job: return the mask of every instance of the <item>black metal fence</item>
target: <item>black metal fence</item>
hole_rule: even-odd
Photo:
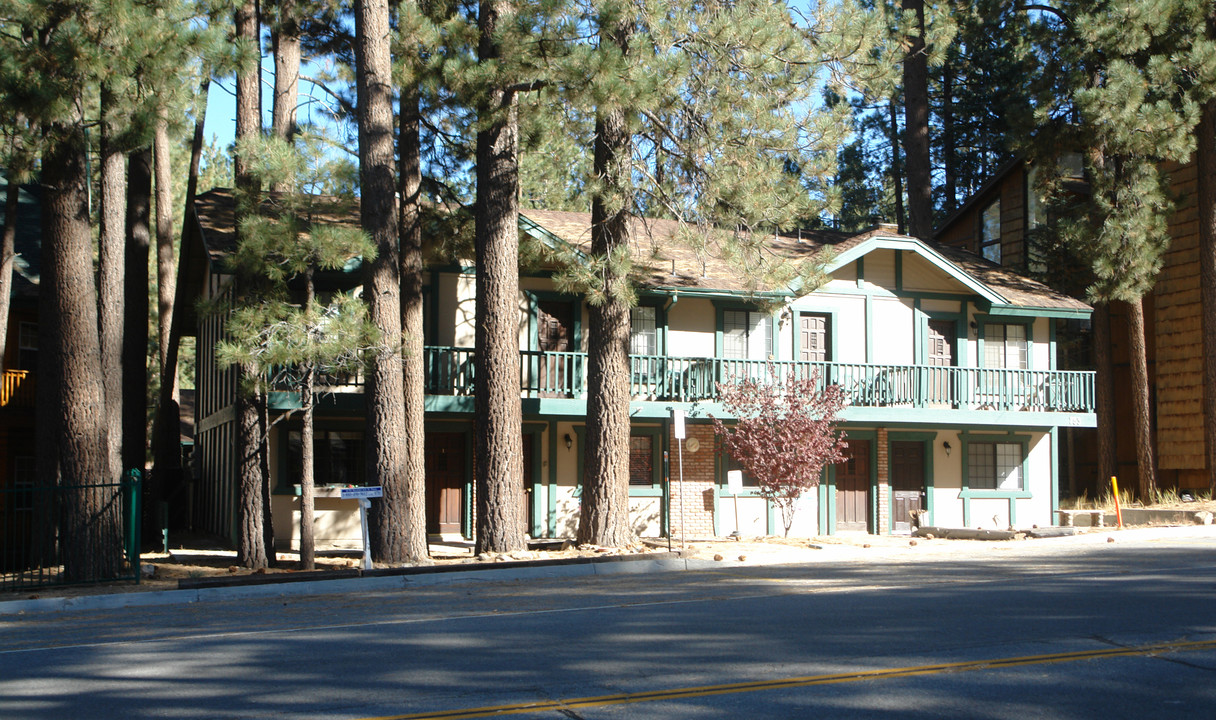
[[[83,584],[120,580],[140,581],[140,472],[132,469],[117,482],[75,486],[48,486],[21,482],[0,488],[0,591],[42,587],[50,585]]]

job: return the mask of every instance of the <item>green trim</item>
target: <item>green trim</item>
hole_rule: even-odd
[[[827,317],[827,334],[827,361],[832,362],[836,356],[836,350],[838,346],[838,325],[837,318],[839,311],[835,309],[818,310],[809,308],[791,309],[793,324],[791,329],[793,353],[790,360],[799,361],[801,350],[800,325],[801,317],[806,315]]]
[[[1059,508],[1059,486],[1060,482],[1059,471],[1060,456],[1059,455],[1059,428],[1052,427],[1049,432],[1051,459],[1050,463],[1051,483],[1051,496],[1050,500],[1051,518],[1054,520],[1057,516],[1057,511]]]
[[[557,432],[558,420],[549,420],[547,424],[549,440],[549,476],[546,490],[547,510],[547,518],[546,523],[547,537],[554,538],[557,534],[556,522],[558,477],[557,473],[558,459],[557,461],[558,436]]]
[[[900,251],[894,251],[894,266],[895,286],[896,292],[902,292],[903,288],[903,257],[904,253]]]
[[[1004,499],[1008,501],[1009,524],[1013,527],[1016,523],[1016,500],[1021,499],[1029,499],[1033,497],[1030,487],[1030,479],[1028,475],[1028,459],[1031,436],[1015,434],[1014,432],[986,434],[964,431],[960,431],[959,436],[961,447],[961,488],[959,496],[963,501],[963,518],[964,526],[971,526],[971,500],[976,499]],[[1022,448],[1022,463],[1021,472],[1022,490],[974,489],[969,488],[969,453],[971,443],[1011,443],[1020,444]]]
[[[542,439],[548,428],[548,424],[541,422],[523,422],[522,427],[522,435],[531,436],[529,451],[532,458],[532,477],[524,479],[531,487],[528,516],[531,520],[527,529],[530,537],[535,538],[541,537],[543,532],[542,528],[543,510],[539,491],[543,486],[542,447]]]
[[[874,332],[875,328],[874,315],[874,299],[873,295],[867,294],[864,300],[864,309],[865,317],[864,321],[865,333],[865,353],[866,363],[873,363],[875,354],[875,345]]]
[[[1089,319],[1092,315],[1092,309],[1070,309],[1017,306],[993,303],[988,309],[988,313],[995,316],[1010,317],[1037,317],[1068,319]]]
[[[854,261],[860,261],[866,254],[879,249],[913,252],[930,262],[962,285],[989,302],[996,304],[1007,305],[1006,299],[994,290],[968,274],[939,253],[915,238],[880,237],[867,239],[832,258],[825,269],[828,274]]]
[[[587,257],[579,248],[554,234],[527,216],[523,211],[518,214],[518,224],[521,230],[528,235],[540,241],[551,249],[569,249],[581,260]]]
[[[863,289],[865,285],[865,279],[864,256],[858,256],[855,264],[856,276],[856,287],[859,289]],[[832,271],[825,268],[825,272],[830,272]],[[843,267],[843,262],[840,266]]]
[[[868,516],[866,522],[867,532],[877,526],[877,496],[878,492],[877,465],[877,430],[850,430],[846,428],[846,440],[853,439],[869,441],[869,456],[870,480]],[[831,466],[827,480],[830,485],[826,493],[827,514],[825,518],[825,524],[820,526],[821,532],[835,536],[838,516],[836,498],[836,479],[835,466]],[[821,517],[823,511],[821,506]]]
[[[977,343],[976,354],[977,358],[976,367],[983,367],[984,349],[987,325],[1019,325],[1025,328],[1027,347],[1027,365],[1026,370],[1035,370],[1033,358],[1034,350],[1034,324],[1035,318],[1009,318],[1001,317],[995,318],[990,314],[977,314],[973,318],[977,325]]]
[[[649,487],[629,485],[628,493],[630,497],[659,497],[663,496],[662,479],[662,451],[663,443],[661,439],[664,428],[655,426],[647,426],[643,427],[630,427],[630,437],[639,436],[649,436],[653,438],[660,438],[660,442],[652,442],[652,483]]]
[[[932,525],[934,514],[934,448],[939,433],[932,431],[924,432],[892,431],[888,433],[888,450],[889,466],[894,454],[892,446],[894,442],[921,442],[923,446],[923,500],[929,524]],[[893,490],[888,497],[889,506],[888,508],[889,528],[888,532],[893,533],[895,524]]]
[[[716,319],[715,324],[715,358],[724,358],[724,312],[729,311],[745,312],[749,314],[766,315],[769,319],[769,345],[767,355],[775,358],[779,357],[779,318],[777,313],[762,311],[753,304],[730,303],[714,301]]]

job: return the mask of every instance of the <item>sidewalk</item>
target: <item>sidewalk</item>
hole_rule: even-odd
[[[296,577],[289,574],[243,575],[222,586],[181,589],[141,589],[131,585],[129,591],[89,592],[100,588],[52,589],[25,591],[25,598],[0,601],[0,616],[74,610],[97,610],[182,603],[218,602],[254,598],[389,591],[431,585],[470,582],[496,582],[551,578],[706,570],[752,566],[818,563],[888,563],[897,564],[947,562],[972,559],[1050,557],[1062,554],[1099,553],[1110,544],[1151,549],[1154,543],[1216,540],[1216,525],[1097,530],[1066,537],[1003,541],[949,540],[889,536],[853,535],[803,539],[761,538],[739,541],[726,540],[692,541],[682,550],[678,541],[673,544],[673,551],[484,562],[471,561],[417,567],[334,573],[333,580],[314,573]]]

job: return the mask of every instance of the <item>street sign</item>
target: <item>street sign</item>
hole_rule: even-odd
[[[378,498],[383,497],[383,490],[382,486],[370,486],[366,487],[349,487],[340,489],[340,498],[345,499],[372,498]]]
[[[728,490],[730,494],[738,496],[742,491],[743,485],[742,470],[732,470],[727,472],[728,486]]]
[[[683,409],[675,408],[672,410],[674,425],[674,437],[681,440],[686,437],[685,430],[684,413]]]

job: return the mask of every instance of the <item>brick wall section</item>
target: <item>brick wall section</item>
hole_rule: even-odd
[[[680,482],[680,458],[678,444],[673,432],[669,438],[671,486],[671,503],[670,512],[672,536],[676,538],[697,538],[714,536],[715,443],[712,425],[686,423],[686,435],[683,454],[683,483]],[[696,452],[689,452],[688,441],[694,438],[698,439],[699,447]],[[681,527],[681,498],[683,502],[683,515],[684,527]]]
[[[889,453],[888,430],[880,427],[877,431],[877,495],[878,514],[875,534],[882,535],[890,534],[890,495],[889,472]]]

